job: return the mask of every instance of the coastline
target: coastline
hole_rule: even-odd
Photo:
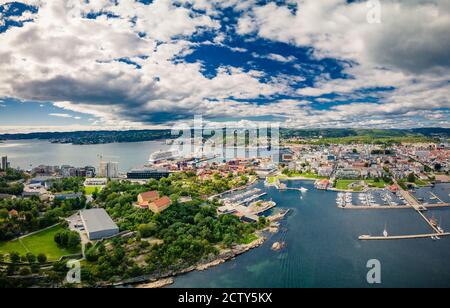
[[[195,265],[176,272],[171,272],[164,275],[156,276],[145,276],[134,278],[134,282],[130,282],[130,280],[114,285],[115,287],[122,286],[137,288],[161,288],[169,286],[175,282],[174,278],[195,271],[205,271],[209,269],[223,264],[233,259],[254,249],[261,247],[269,238],[263,234],[275,234],[279,232],[280,226],[279,221],[283,220],[291,211],[289,210],[284,210],[283,212],[269,218],[270,225],[263,229],[255,232],[258,238],[249,244],[245,244],[235,245],[234,247],[222,250],[217,256],[201,261]]]
[[[218,255],[201,261],[195,265],[189,267],[178,271],[172,271],[161,275],[147,275],[134,278],[114,284],[109,284],[99,285],[102,287],[120,287],[143,288],[162,288],[173,284],[175,277],[195,271],[205,271],[213,267],[218,266],[243,254],[261,246],[266,242],[267,238],[262,234],[270,229],[267,228],[266,229],[256,232],[258,239],[248,244],[244,244],[236,245],[231,248],[222,250]]]

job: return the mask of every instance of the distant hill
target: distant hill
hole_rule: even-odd
[[[137,142],[159,140],[167,139],[171,137],[171,130],[132,130],[130,131],[90,131],[68,132],[49,132],[39,133],[17,134],[0,134],[0,140],[28,140],[35,139],[48,140],[54,143],[90,144],[122,143],[125,142]]]
[[[415,136],[432,137],[443,137],[450,138],[450,128],[417,128],[415,129],[389,129],[385,130],[377,129],[282,129],[281,132],[282,137],[287,138],[297,137],[302,138],[316,138],[320,137],[325,138],[339,138],[365,136],[375,138],[411,137]]]
[[[161,140],[173,138],[170,130],[131,130],[129,131],[90,131],[68,132],[52,132],[19,134],[0,134],[0,140],[28,140],[35,139],[48,140],[54,143],[89,144],[121,143],[126,142],[139,142],[146,141]],[[429,128],[403,129],[391,129],[387,130],[375,129],[291,129],[283,128],[281,131],[281,138],[291,138],[295,137],[302,138],[341,138],[358,137],[381,138],[421,137],[429,137],[427,138],[441,137],[450,138],[450,128]]]

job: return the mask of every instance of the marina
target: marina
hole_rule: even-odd
[[[267,193],[258,188],[254,188],[235,194],[231,192],[226,195],[232,195],[218,200],[223,205],[217,209],[220,214],[229,214],[234,215],[240,218],[241,220],[249,222],[258,222],[260,216],[277,206],[277,203],[271,200],[262,200],[262,198],[267,195]],[[271,216],[268,216],[270,221]]]

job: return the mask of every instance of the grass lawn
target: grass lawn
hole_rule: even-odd
[[[54,227],[35,234],[18,240],[7,242],[0,242],[0,253],[5,254],[12,252],[17,252],[23,255],[30,252],[36,255],[40,253],[46,254],[49,261],[54,261],[58,259],[63,256],[75,254],[80,252],[79,248],[75,250],[70,250],[59,248],[54,241],[54,235],[60,231],[64,228],[59,225]]]
[[[103,186],[86,186],[88,187],[84,187],[85,195],[92,195],[96,190],[100,193],[103,188]]]
[[[389,185],[389,184],[385,182],[384,182],[381,178],[379,182],[375,182],[375,180],[367,180],[365,181],[369,186],[379,188],[385,188],[385,186]]]
[[[422,187],[429,186],[430,184],[430,182],[429,181],[425,181],[420,179],[417,179],[415,183],[417,186]]]
[[[270,176],[272,177],[268,177],[267,180],[267,182],[270,184],[274,184],[276,180],[276,177]]]
[[[303,178],[318,179],[327,179],[327,177],[320,176],[314,173],[301,173],[300,175],[300,173],[297,175],[295,176],[305,177]]]
[[[336,188],[340,190],[345,190],[362,191],[363,189],[364,188],[360,186],[353,188],[348,187],[355,182],[360,182],[357,180],[338,180],[336,184]]]

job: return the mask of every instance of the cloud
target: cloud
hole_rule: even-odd
[[[30,0],[22,2],[36,6],[39,10],[14,17],[18,20],[34,20],[19,27],[11,27],[0,35],[0,96],[52,104],[67,111],[70,117],[71,112],[82,113],[94,123],[106,127],[141,127],[157,125],[168,125],[191,118],[194,114],[203,114],[207,119],[224,118],[239,119],[272,116],[293,127],[389,126],[448,125],[448,112],[438,111],[450,107],[448,80],[450,70],[448,30],[450,26],[450,6],[443,1],[409,0],[382,1],[381,24],[367,23],[368,8],[365,1],[326,0],[293,0],[272,2],[225,0],[191,0],[181,1],[155,0],[148,4],[132,0],[58,1]],[[221,46],[267,64],[257,69],[229,64],[217,65],[214,77],[204,75],[206,57],[193,63],[185,61],[186,56],[191,54],[202,44]],[[256,44],[259,39],[265,42],[281,42],[290,47],[277,50]],[[342,66],[342,72],[337,77],[323,63],[331,59],[337,59],[335,66]],[[304,69],[302,60],[318,68],[312,72]],[[276,67],[280,70],[274,74],[270,67]],[[298,57],[302,53],[307,53],[307,58]],[[298,69],[294,75],[290,67]]]
[[[68,114],[60,113],[51,113],[48,115],[53,117],[68,118],[73,118],[73,116]]]

